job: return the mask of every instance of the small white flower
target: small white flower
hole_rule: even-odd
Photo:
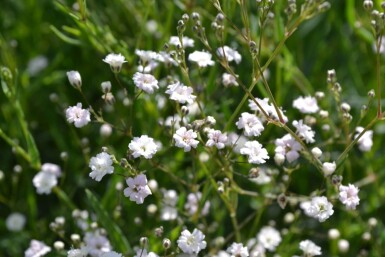
[[[222,82],[225,87],[234,86],[239,86],[238,81],[237,83],[236,77],[235,77],[232,75],[227,73],[223,73],[222,76]]]
[[[244,147],[240,149],[240,153],[243,155],[248,155],[248,163],[259,164],[267,162],[264,160],[269,159],[269,158],[267,150],[257,141],[249,141],[245,143]]]
[[[210,53],[202,51],[195,51],[189,55],[188,60],[193,62],[197,63],[198,66],[201,67],[213,66],[214,65],[214,61],[211,60],[212,56]]]
[[[49,247],[42,242],[37,240],[31,240],[30,245],[30,247],[25,251],[24,256],[27,257],[40,257],[45,255],[51,251],[51,247]]]
[[[61,175],[61,170],[60,166],[56,165],[57,164],[48,163],[44,163],[41,167],[41,171],[44,171],[49,172],[53,174],[57,177],[60,177]]]
[[[211,202],[207,201],[205,203],[201,209],[198,208],[203,205],[200,204],[200,201],[202,197],[202,193],[200,192],[193,192],[195,193],[190,193],[187,197],[187,201],[184,206],[185,210],[192,216],[196,214],[199,210],[201,216],[205,216],[209,213],[210,203]]]
[[[133,76],[133,80],[136,86],[137,87],[148,93],[152,94],[154,91],[154,90],[159,88],[158,83],[158,82],[153,75],[149,74],[139,73],[141,72],[136,72]]]
[[[192,233],[187,230],[183,230],[178,240],[177,241],[178,246],[184,253],[191,254],[198,254],[201,250],[205,249],[207,245],[206,241],[204,241],[205,235],[199,230],[194,228],[193,233]]]
[[[288,161],[290,163],[294,161],[300,157],[299,153],[302,149],[302,147],[290,134],[286,134],[285,136],[279,139],[276,139],[275,144],[276,145],[275,152],[276,155],[285,157]]]
[[[122,257],[122,254],[120,253],[118,253],[114,251],[110,252],[103,253],[99,256],[101,257]],[[145,255],[143,255],[143,257],[148,257]]]
[[[301,96],[299,97],[293,101],[293,107],[297,109],[302,113],[309,114],[318,112],[319,108],[316,98],[309,96],[303,97]]]
[[[192,87],[188,87],[178,81],[177,82],[168,86],[166,91],[165,93],[170,95],[170,99],[178,102],[182,104],[189,103],[187,104],[192,104],[196,98],[196,97],[193,93],[193,89]]]
[[[147,159],[151,159],[156,152],[157,152],[158,148],[157,144],[155,143],[153,138],[151,138],[146,135],[142,135],[140,138],[136,137],[134,137],[130,144],[128,146],[131,151],[134,158],[138,158],[138,157],[142,156]]]
[[[58,182],[57,177],[56,175],[50,172],[46,171],[41,171],[35,175],[33,179],[33,183],[37,190],[37,193],[40,194],[50,194],[52,189],[52,188],[56,186]]]
[[[176,191],[174,190],[165,190],[163,193],[163,206],[160,214],[161,220],[174,220],[178,217],[178,213],[177,208],[175,208],[176,205],[178,200],[178,196]]]
[[[256,115],[245,112],[244,112],[236,123],[238,129],[244,129],[244,135],[249,136],[259,136],[264,129],[264,127],[262,123]]]
[[[112,134],[113,130],[111,126],[112,125],[107,124],[103,124],[100,128],[100,131],[99,132],[102,137],[106,138],[110,136]]]
[[[136,49],[138,50],[135,50],[135,54],[139,57],[142,63],[143,64],[147,64],[154,60],[158,57],[158,54],[155,52],[154,51],[140,50]]]
[[[80,73],[77,71],[70,71],[66,73],[69,81],[71,85],[75,88],[80,89],[82,85],[82,82]]]
[[[336,169],[336,163],[334,162],[324,162],[322,168],[322,170],[325,176],[328,176],[332,174]]]
[[[221,58],[226,58],[228,62],[230,62],[234,61],[238,64],[241,62],[242,58],[242,56],[235,50],[227,46],[223,46],[223,48],[221,47],[217,49],[217,55]]]
[[[206,142],[206,146],[210,147],[215,146],[219,149],[223,149],[228,139],[226,133],[223,134],[220,130],[218,130],[210,129],[208,133],[208,141]]]
[[[334,213],[333,206],[330,202],[328,202],[327,198],[324,196],[318,197],[320,196],[317,196],[312,198],[312,199],[309,203],[304,206],[306,208],[305,213],[309,216],[313,217],[319,220],[319,222],[323,222],[327,219]]]
[[[43,70],[48,66],[48,61],[47,57],[43,56],[44,55],[40,55],[35,57],[30,60],[29,61],[27,65],[27,71],[30,76],[34,76],[41,72]]]
[[[258,242],[266,249],[270,251],[275,251],[276,247],[279,245],[282,240],[280,233],[274,228],[269,226],[266,226],[261,229],[257,236]]]
[[[320,255],[322,254],[321,249],[321,247],[317,246],[315,243],[310,240],[305,240],[300,242],[299,247],[303,252],[304,254],[304,256],[308,256],[308,257]]]
[[[319,158],[322,156],[322,152],[320,148],[316,147],[313,147],[311,151],[314,156],[314,157]]]
[[[356,209],[356,206],[359,204],[360,200],[358,196],[359,188],[351,184],[350,184],[347,186],[340,185],[339,190],[339,198],[342,203],[348,208],[346,209]]]
[[[88,256],[88,252],[89,252],[87,247],[82,247],[79,249],[72,249],[67,252],[67,257],[86,257]]]
[[[76,106],[68,107],[66,111],[66,117],[68,122],[70,123],[74,123],[75,127],[80,128],[86,125],[91,121],[90,117],[90,113],[88,109],[82,109],[82,103],[77,103],[77,105]]]
[[[123,62],[124,63],[128,61],[125,61],[125,57],[119,53],[120,54],[109,53],[103,60],[104,62],[109,64],[111,68],[111,70],[115,73],[119,73],[121,70]]]
[[[316,141],[314,140],[315,132],[309,126],[303,123],[303,120],[299,120],[299,121],[294,120],[292,124],[297,129],[296,132],[300,137],[304,139],[306,143],[313,143]]]
[[[88,249],[89,253],[92,257],[99,257],[104,253],[111,252],[112,248],[109,241],[106,236],[102,235],[98,229],[97,231],[91,232],[86,232],[85,236],[84,237],[84,242]]]
[[[5,222],[6,226],[9,231],[17,232],[23,230],[24,227],[26,222],[26,216],[20,213],[14,212],[15,213],[11,213],[7,218]]]
[[[126,182],[128,186],[124,191],[124,196],[129,197],[131,201],[135,201],[138,204],[142,204],[147,196],[152,194],[150,189],[148,185],[147,184],[147,179],[145,175],[144,174],[140,174],[135,177],[136,178],[131,178],[131,177],[126,180]]]
[[[373,145],[373,131],[371,130],[369,130],[365,132],[358,141],[358,146],[360,151],[366,152],[370,151]],[[357,127],[356,130],[356,134],[354,138],[357,138],[358,136],[364,129],[363,127]]]
[[[179,65],[178,64],[176,60],[171,57],[170,53],[164,51],[160,51],[157,56],[156,59],[159,62],[165,63],[167,65],[171,64],[175,66]]]
[[[190,38],[184,36],[183,38],[182,36],[182,43],[184,48],[190,47],[194,47],[194,40]],[[180,45],[180,42],[179,37],[175,36],[171,36],[169,42],[170,45],[174,45],[175,46]]]
[[[184,152],[188,152],[192,149],[190,148],[196,148],[199,142],[200,141],[194,139],[197,138],[197,133],[192,130],[193,129],[187,130],[186,127],[182,127],[178,129],[173,136],[173,138],[175,141],[175,146],[176,146],[180,148],[184,148]]]
[[[233,242],[229,248],[228,246],[227,252],[231,254],[230,257],[248,257],[249,255],[248,249],[247,246],[245,248],[242,243],[237,243]]]
[[[90,172],[89,176],[97,181],[101,181],[104,175],[108,174],[112,174],[114,170],[112,158],[112,156],[104,152],[98,154],[90,159],[89,167],[91,168],[92,172]]]
[[[259,98],[255,98],[255,100],[265,112],[266,112],[268,116],[276,120],[279,120],[279,117],[277,111],[273,105],[269,103],[269,99],[268,98],[260,99]],[[249,108],[253,111],[257,112],[257,114],[261,119],[265,119],[265,117],[262,112],[262,111],[254,101],[254,100],[250,99],[249,102]],[[286,123],[288,120],[288,118],[284,115],[284,111],[280,108],[279,107],[279,111],[281,115],[284,122]]]

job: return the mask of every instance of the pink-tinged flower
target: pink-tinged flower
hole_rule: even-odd
[[[152,194],[150,189],[148,185],[147,184],[147,179],[145,175],[144,174],[140,174],[135,177],[136,178],[131,178],[131,177],[126,180],[126,182],[128,186],[125,190],[124,188],[124,194],[125,196],[130,198],[130,200],[135,202],[138,204],[142,204],[147,196]]]
[[[208,133],[208,141],[206,142],[206,146],[210,147],[215,146],[219,149],[223,149],[228,139],[226,133],[223,134],[220,130],[218,130],[210,129]]]
[[[339,190],[339,198],[342,203],[348,208],[346,209],[356,209],[356,206],[359,205],[360,200],[358,196],[359,188],[351,184],[350,184],[347,186],[340,185]]]
[[[285,157],[290,164],[292,162],[299,158],[300,154],[298,152],[302,150],[302,146],[289,134],[286,134],[285,136],[279,139],[276,139],[275,144],[276,146],[275,151],[276,157],[277,155],[284,158],[283,159],[284,161]]]
[[[91,121],[90,117],[90,113],[88,109],[82,109],[82,103],[77,103],[77,105],[76,106],[68,107],[66,111],[66,117],[68,122],[70,123],[74,123],[75,127],[80,128],[86,125]]]
[[[178,246],[184,253],[191,254],[195,254],[197,255],[201,250],[205,249],[207,245],[206,241],[204,241],[205,235],[199,230],[194,228],[193,233],[192,233],[187,230],[183,230],[178,240],[177,241]]]
[[[264,160],[269,159],[269,158],[267,150],[257,141],[249,141],[245,143],[244,147],[240,149],[240,153],[243,155],[247,155],[248,157],[248,163],[259,164],[267,162]]]

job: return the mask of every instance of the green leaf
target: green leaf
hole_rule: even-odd
[[[98,218],[98,221],[108,233],[110,239],[112,244],[116,250],[124,253],[132,251],[132,249],[127,239],[124,235],[122,231],[119,227],[111,218],[107,211],[103,209],[98,200],[90,190],[86,189],[86,193],[89,205],[93,210],[96,214]]]

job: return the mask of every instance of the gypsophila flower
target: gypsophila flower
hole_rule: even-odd
[[[264,129],[264,127],[262,123],[256,115],[245,112],[244,112],[236,123],[238,129],[244,129],[244,135],[249,136],[259,136]]]
[[[128,146],[130,150],[133,157],[136,158],[142,156],[147,159],[151,159],[156,152],[157,152],[158,148],[157,144],[155,143],[153,138],[151,138],[146,135],[142,135],[140,138],[135,136]]]
[[[161,210],[160,215],[161,220],[175,220],[178,216],[178,212],[176,206],[178,200],[178,196],[176,191],[174,190],[167,190],[163,191],[163,205]]]
[[[241,62],[242,58],[242,56],[235,50],[227,46],[222,46],[224,47],[219,47],[217,50],[217,55],[221,58],[227,58],[225,59],[229,62],[235,61],[234,62],[238,64]]]
[[[29,61],[27,65],[27,71],[30,76],[35,76],[47,67],[49,62],[48,63],[48,58],[43,55],[40,55],[35,57],[30,60]]]
[[[202,51],[195,51],[188,56],[188,60],[193,62],[197,63],[198,66],[201,67],[213,66],[214,65],[214,61],[211,60],[212,56],[210,53]]]
[[[86,257],[88,256],[88,252],[89,252],[87,247],[82,247],[79,249],[71,249],[71,250],[67,252],[67,257]]]
[[[101,181],[104,175],[108,174],[112,174],[114,170],[112,158],[112,156],[104,152],[98,154],[90,159],[89,167],[90,167],[92,171],[90,172],[89,176],[97,181]]]
[[[167,88],[166,92],[165,93],[170,95],[170,99],[178,102],[182,104],[189,103],[187,104],[192,104],[196,98],[197,97],[191,93],[193,93],[193,89],[192,87],[188,87],[178,81],[173,84],[170,84]]]
[[[186,127],[182,127],[178,129],[173,136],[173,138],[175,141],[175,146],[179,147],[184,149],[184,152],[188,152],[192,149],[190,148],[196,148],[199,142],[200,141],[194,139],[197,138],[197,133],[192,130],[193,129],[187,130]]]
[[[356,209],[356,206],[359,205],[360,200],[358,196],[359,188],[352,184],[350,184],[347,186],[340,185],[339,188],[339,198],[341,202],[345,205],[347,209]]]
[[[205,201],[205,203],[202,208],[202,206],[200,203],[200,201],[202,197],[202,193],[200,192],[196,192],[188,194],[187,198],[187,202],[185,203],[184,208],[191,216],[196,214],[199,210],[201,216],[205,216],[209,213],[210,203],[209,201]],[[201,205],[201,210],[200,208]]]
[[[184,48],[190,47],[194,47],[194,40],[188,37],[184,36],[182,38],[182,43]],[[175,46],[180,45],[180,42],[179,37],[175,36],[171,36],[169,42],[170,45],[174,45]]]
[[[24,256],[27,257],[40,257],[45,255],[51,251],[51,247],[50,247],[46,245],[42,242],[37,240],[32,239],[30,243],[30,247],[24,252]]]
[[[41,171],[43,171],[48,172],[53,174],[57,177],[60,177],[61,175],[61,170],[60,166],[56,165],[57,164],[48,163],[44,163],[41,167]]]
[[[233,242],[229,248],[228,246],[227,252],[231,254],[230,257],[248,257],[249,255],[248,248],[243,246],[243,244],[241,243],[237,243]]]
[[[319,108],[318,104],[317,103],[317,99],[313,97],[309,96],[303,97],[301,96],[299,97],[293,101],[293,107],[297,109],[302,113],[309,114],[318,112]]]
[[[280,120],[276,109],[273,105],[269,103],[269,99],[267,98],[262,99],[256,98],[254,98],[255,100],[266,113],[268,116],[276,120]],[[263,115],[262,111],[254,101],[250,99],[249,102],[249,107],[251,110],[256,112],[259,118],[260,117],[263,121],[267,118]],[[286,123],[289,119],[284,115],[284,111],[280,108],[279,107],[279,111],[281,115],[284,122]]]
[[[223,73],[222,76],[222,82],[225,87],[234,86],[239,86],[238,81],[237,83],[236,77],[235,77],[232,75],[227,73]]]
[[[156,59],[158,54],[157,53],[153,51],[141,50],[136,49],[135,52],[135,53],[140,59],[142,63],[143,64],[147,64]]]
[[[114,251],[110,252],[103,253],[99,256],[101,257],[122,257],[122,254],[120,253],[118,253]],[[141,257],[146,257],[146,255],[145,255]]]
[[[67,75],[67,77],[71,85],[75,88],[80,89],[82,85],[82,82],[80,74],[78,71],[70,71],[66,73]]]
[[[305,257],[306,256],[308,257],[320,255],[322,254],[321,249],[321,247],[317,246],[315,243],[310,240],[304,240],[299,243],[299,247],[303,252]]]
[[[33,179],[33,185],[36,187],[38,195],[39,194],[50,194],[52,189],[52,188],[56,186],[58,182],[57,177],[55,174],[47,171],[41,171],[35,175]]]
[[[269,159],[269,158],[267,150],[257,141],[249,141],[245,143],[244,147],[240,149],[240,153],[243,155],[247,155],[248,157],[248,163],[259,164],[267,162],[264,160]]]
[[[306,207],[305,213],[309,216],[310,216],[319,220],[319,222],[323,222],[327,219],[334,213],[333,206],[327,199],[325,196],[315,196],[317,197],[313,197],[309,204]]]
[[[109,53],[103,60],[104,62],[109,64],[111,69],[114,73],[119,73],[121,70],[123,63],[127,62],[126,60],[125,62],[125,57],[119,53],[120,54]]]
[[[76,106],[68,107],[66,111],[66,117],[68,122],[70,123],[74,123],[75,127],[80,128],[86,125],[91,121],[90,117],[90,113],[88,109],[82,109],[82,103],[77,103],[77,105]]]
[[[336,163],[334,162],[324,162],[322,168],[322,170],[325,176],[328,176],[332,174],[336,169]]]
[[[99,230],[97,230],[93,232],[86,232],[84,238],[84,242],[88,249],[89,253],[92,257],[99,257],[104,253],[111,252],[112,248],[109,241],[106,236],[102,235]]]
[[[169,65],[171,64],[175,66],[179,65],[178,64],[178,62],[174,59],[171,57],[170,53],[164,51],[160,51],[157,56],[156,59],[158,62],[166,63],[164,64]],[[139,69],[138,71],[140,71]],[[146,70],[145,72],[147,72]]]
[[[296,132],[300,137],[304,139],[306,143],[313,143],[316,141],[314,140],[315,132],[309,126],[303,123],[303,120],[299,120],[299,121],[294,120],[292,124],[296,128]]]
[[[17,212],[13,212],[15,213],[12,213],[6,218],[5,223],[6,226],[9,231],[16,232],[23,230],[24,227],[26,222],[26,218],[25,215],[22,214]]]
[[[182,231],[180,236],[178,240],[177,241],[178,246],[184,253],[191,254],[198,254],[201,250],[205,249],[207,245],[206,241],[204,241],[205,236],[200,230],[196,229],[193,230],[193,233],[191,233],[187,230],[186,229]]]
[[[282,156],[284,160],[286,158],[289,163],[293,162],[294,161],[300,157],[299,153],[302,149],[302,147],[299,142],[296,141],[290,134],[286,134],[284,137],[275,140],[275,146],[276,144],[275,153],[276,157],[277,155]]]
[[[366,152],[370,151],[373,145],[373,131],[371,130],[367,130],[360,138],[358,141],[358,146],[360,151]],[[354,138],[356,139],[358,136],[364,129],[363,127],[357,127],[356,130],[356,134]]]
[[[206,142],[206,146],[210,147],[215,146],[219,149],[223,149],[228,139],[226,133],[223,134],[220,130],[218,130],[210,129],[208,132],[208,141]]]
[[[149,74],[139,73],[141,72],[136,72],[133,76],[133,80],[136,86],[137,87],[148,93],[152,94],[154,91],[154,90],[159,88],[158,83],[158,82],[153,75]]]
[[[147,179],[145,175],[144,174],[140,174],[135,177],[126,179],[126,182],[128,186],[124,191],[124,194],[127,198],[128,196],[131,201],[135,201],[138,204],[142,204],[147,196],[152,194],[150,189],[148,185],[147,184]]]
[[[266,249],[270,251],[275,251],[276,247],[279,245],[282,240],[280,233],[274,228],[269,226],[264,226],[260,231],[257,236],[258,242]]]

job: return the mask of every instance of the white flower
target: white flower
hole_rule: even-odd
[[[52,250],[51,249],[51,248],[46,245],[42,242],[37,240],[31,240],[30,245],[30,247],[25,251],[24,256],[27,257],[40,257],[45,255]]]
[[[359,188],[351,184],[350,184],[347,186],[340,185],[339,190],[339,198],[342,203],[348,208],[346,209],[356,209],[356,206],[359,204],[360,200],[358,196]]]
[[[55,174],[47,171],[41,171],[35,175],[33,179],[33,183],[37,190],[37,193],[40,194],[50,194],[52,189],[52,188],[56,186],[58,182],[57,177]]]
[[[228,247],[227,252],[231,254],[231,256],[229,257],[248,257],[249,255],[248,248],[243,246],[243,244],[241,243],[236,243],[234,241],[230,247]]]
[[[314,157],[319,158],[322,156],[322,150],[320,148],[316,147],[313,147],[311,151],[314,156]]]
[[[275,146],[276,144],[275,153],[277,155],[284,156],[288,161],[290,163],[294,161],[300,157],[299,153],[302,149],[302,147],[290,134],[286,134],[284,137],[275,140]]]
[[[122,257],[122,254],[118,253],[114,251],[110,252],[103,253],[99,256],[101,257]],[[145,255],[143,255],[143,257],[148,257]]]
[[[254,178],[251,178],[249,179],[259,185],[262,185],[270,183],[272,180],[272,174],[269,173],[273,173],[271,171],[263,167],[258,167],[258,176]]]
[[[14,212],[15,213],[11,213],[7,218],[5,222],[6,226],[9,231],[17,232],[23,230],[24,226],[25,226],[26,220],[25,215],[24,215],[20,213]]]
[[[315,141],[314,139],[315,133],[308,125],[304,124],[303,125],[303,120],[299,120],[299,121],[294,120],[292,124],[297,129],[296,132],[298,135],[306,141],[306,143],[314,143]]]
[[[89,167],[91,168],[92,172],[90,172],[89,176],[97,181],[101,181],[104,175],[108,174],[112,174],[114,170],[112,158],[112,156],[104,152],[98,154],[90,159]]]
[[[236,77],[235,77],[232,75],[227,73],[223,73],[222,76],[222,82],[225,87],[231,86],[231,85],[235,86],[239,86],[238,81],[237,83]]]
[[[102,235],[98,230],[94,232],[86,232],[84,239],[84,242],[88,249],[89,253],[92,257],[99,257],[104,253],[111,252],[112,248],[109,241],[106,236]]]
[[[205,236],[200,230],[196,229],[194,229],[192,234],[187,230],[183,230],[178,240],[177,241],[178,246],[184,253],[191,254],[198,254],[201,250],[206,248],[207,244],[204,240]]]
[[[230,62],[234,61],[238,64],[241,62],[242,58],[242,56],[235,50],[227,46],[223,46],[223,48],[221,47],[217,49],[217,55],[221,58],[226,58],[228,62]]]
[[[336,169],[336,163],[334,162],[330,163],[332,162],[324,162],[322,168],[322,170],[325,176],[328,176],[332,174]]]
[[[82,82],[80,73],[77,71],[70,71],[66,73],[69,81],[72,86],[78,89],[80,89],[82,85]]]
[[[122,64],[128,61],[125,61],[125,57],[119,53],[120,54],[109,53],[103,60],[104,62],[109,64],[111,68],[111,70],[115,73],[119,73],[121,70]]]
[[[89,252],[87,247],[82,247],[79,249],[71,249],[71,250],[67,252],[67,257],[86,257],[88,256],[88,252]]]
[[[206,146],[210,147],[215,146],[219,149],[223,149],[228,139],[226,133],[223,134],[220,130],[218,130],[210,129],[208,132],[208,141],[206,142]]]
[[[144,174],[140,174],[135,177],[136,178],[131,178],[131,177],[126,180],[126,182],[128,186],[124,191],[124,196],[129,197],[131,201],[135,201],[138,204],[142,204],[147,196],[152,194],[150,189],[148,185],[147,184],[147,179],[145,175]]]
[[[30,76],[34,76],[41,72],[43,70],[48,66],[48,61],[47,57],[43,56],[44,55],[40,55],[35,57],[30,60],[29,61],[27,65],[27,71]]]
[[[240,153],[240,150],[248,140],[245,136],[236,134],[237,133],[231,132],[228,134],[228,138],[227,145],[232,148],[235,153]]]
[[[330,202],[328,202],[327,198],[324,196],[318,197],[320,196],[315,196],[317,197],[313,197],[309,204],[308,204],[304,207],[306,207],[305,213],[309,216],[313,217],[319,220],[319,222],[323,222],[327,219],[334,213],[333,206]]]
[[[262,99],[256,98],[255,99],[255,100],[260,106],[267,114],[270,118],[271,117],[276,120],[279,120],[279,117],[277,112],[275,108],[272,104],[269,103],[269,99],[267,98]],[[257,114],[260,118],[265,119],[265,117],[262,112],[262,111],[254,101],[254,100],[250,99],[249,102],[249,108],[253,111],[257,112]],[[288,119],[284,114],[284,110],[283,112],[281,108],[279,108],[279,111],[285,123],[289,120]]]
[[[262,123],[256,115],[245,112],[244,112],[236,123],[238,129],[244,129],[244,135],[249,136],[259,136],[264,129],[264,127]]]
[[[183,38],[182,36],[182,43],[184,48],[190,47],[194,47],[194,40],[190,38],[184,36]],[[175,46],[180,45],[180,42],[179,37],[175,36],[171,36],[169,42],[170,45],[174,45]]]
[[[165,93],[170,95],[170,99],[173,100],[177,101],[182,104],[186,103],[191,104],[193,103],[196,98],[197,97],[191,93],[193,93],[193,89],[192,87],[188,87],[178,81],[177,82],[168,86],[166,91]]]
[[[373,145],[373,132],[372,130],[368,130],[362,135],[358,141],[358,146],[361,151],[366,152],[370,151]],[[363,127],[357,127],[356,130],[356,134],[354,138],[357,138],[358,136],[364,129]]]
[[[140,138],[136,137],[133,138],[133,139],[128,146],[131,151],[134,158],[138,158],[138,157],[142,156],[147,159],[151,159],[156,152],[157,152],[158,148],[157,144],[155,143],[153,138],[151,138],[146,135],[142,135]]]
[[[103,124],[100,128],[99,132],[102,137],[106,138],[110,136],[112,134],[113,130],[111,126],[112,125],[107,124]]]
[[[266,226],[261,229],[257,236],[258,242],[266,249],[270,251],[275,251],[276,247],[279,245],[282,240],[280,233],[274,228],[269,226]]]
[[[139,249],[137,250],[136,251],[136,255],[133,257],[158,257],[158,255],[153,252],[149,252],[148,254],[146,249]]]
[[[57,177],[60,177],[61,175],[61,170],[60,166],[56,165],[57,164],[48,163],[44,163],[41,167],[41,171],[49,172],[53,174]]]
[[[154,90],[159,88],[158,86],[158,82],[153,75],[149,74],[139,73],[141,72],[136,72],[133,76],[133,80],[136,86],[137,87],[148,93],[152,94],[154,91]]]
[[[66,117],[68,122],[70,123],[74,123],[75,127],[80,128],[86,125],[91,121],[90,117],[90,113],[88,109],[82,109],[82,103],[77,103],[77,105],[76,106],[68,107],[66,111]]]
[[[157,56],[156,59],[158,61],[167,64],[165,65],[171,64],[175,66],[179,65],[178,64],[176,60],[171,57],[170,53],[164,51],[160,51]]]
[[[249,141],[245,143],[244,147],[240,149],[240,153],[243,155],[248,155],[248,162],[250,163],[257,164],[266,163],[265,159],[269,159],[268,153],[266,149],[262,147],[262,145],[257,141]]]
[[[309,257],[313,256],[320,255],[322,254],[321,249],[321,247],[317,246],[315,243],[310,240],[305,240],[300,242],[299,247],[304,253],[304,255]]]
[[[153,51],[141,50],[136,49],[135,52],[136,55],[139,56],[140,59],[143,64],[147,64],[152,61],[156,59],[158,55],[157,53]]]
[[[203,67],[212,66],[214,65],[214,61],[211,60],[212,56],[210,53],[202,51],[195,51],[189,55],[188,60],[194,62],[196,62],[199,67]]]
[[[161,220],[174,220],[177,218],[178,214],[177,210],[175,207],[177,203],[178,199],[178,196],[176,191],[174,190],[166,190],[164,191],[163,192],[163,206],[161,210],[161,215],[160,213]]]
[[[197,139],[197,133],[192,130],[193,129],[187,130],[186,127],[182,127],[178,129],[173,136],[173,138],[175,141],[175,146],[179,147],[180,148],[184,148],[184,152],[188,152],[191,150],[191,146],[193,148],[196,148],[199,142],[200,141],[195,140],[196,137]]]
[[[309,114],[318,112],[319,108],[316,98],[309,96],[303,97],[301,96],[299,97],[293,101],[293,107],[297,109],[302,113]]]
[[[230,257],[230,253],[229,255],[227,252],[220,250],[222,251],[220,251],[215,255],[212,257]]]
[[[200,201],[202,197],[202,193],[200,192],[195,192],[193,193],[189,193],[189,195],[187,197],[187,201],[184,206],[185,210],[192,216],[196,214],[199,210],[201,216],[205,216],[209,213],[210,203],[211,202],[207,201],[205,203],[201,209],[199,209],[201,205],[200,202]]]

